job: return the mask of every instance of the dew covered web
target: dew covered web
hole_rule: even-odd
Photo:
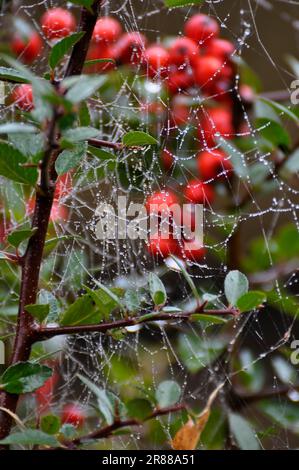
[[[292,386],[296,381],[296,370],[288,360],[290,340],[296,339],[296,257],[292,250],[295,245],[298,228],[298,177],[286,178],[274,174],[272,146],[261,145],[262,131],[269,127],[269,119],[262,121],[256,127],[254,110],[239,96],[240,84],[250,81],[248,69],[242,66],[243,60],[260,73],[268,88],[287,90],[295,76],[282,56],[277,57],[276,48],[286,55],[291,44],[295,56],[298,20],[298,5],[295,1],[207,1],[204,10],[220,21],[222,36],[234,42],[236,47],[231,59],[236,63],[238,72],[230,89],[222,93],[233,98],[240,125],[232,140],[225,144],[227,152],[241,178],[234,181],[225,176],[223,183],[213,182],[217,195],[214,203],[204,207],[206,256],[200,261],[188,261],[185,265],[199,292],[213,294],[211,308],[224,308],[223,283],[227,271],[231,247],[241,245],[242,262],[240,268],[252,281],[252,289],[270,291],[272,303],[263,310],[250,312],[224,326],[207,323],[148,324],[139,329],[108,336],[98,334],[56,339],[45,345],[45,352],[62,349],[58,371],[61,376],[52,409],[59,409],[66,403],[73,401],[82,404],[94,415],[95,396],[78,379],[76,374],[81,373],[106,391],[125,401],[136,396],[151,399],[162,380],[174,380],[181,384],[184,398],[191,408],[200,411],[211,391],[223,381],[245,387],[245,391],[254,393],[269,388],[274,391],[284,381]],[[51,230],[59,235],[69,237],[49,254],[43,264],[44,290],[49,290],[63,304],[76,297],[84,285],[95,286],[99,280],[106,285],[135,290],[146,285],[148,272],[154,270],[161,276],[167,288],[169,304],[179,306],[188,311],[194,307],[189,285],[182,275],[148,253],[143,241],[121,240],[101,242],[95,238],[96,208],[102,202],[115,203],[118,195],[127,195],[129,201],[143,202],[154,191],[167,187],[181,197],[182,190],[188,181],[197,177],[196,154],[208,146],[198,138],[199,118],[220,96],[205,96],[197,86],[179,94],[178,103],[188,110],[184,125],[173,120],[170,110],[172,98],[165,93],[164,80],[150,80],[143,68],[136,66],[129,70],[123,67],[108,75],[109,85],[104,85],[98,97],[87,102],[93,126],[100,128],[102,139],[120,143],[124,133],[132,128],[144,130],[158,138],[160,145],[143,151],[127,150],[117,153],[116,161],[87,158],[72,176],[73,191],[66,190],[60,202],[69,213],[67,221],[56,221]],[[168,36],[183,34],[183,23],[196,9],[167,10],[160,0],[106,1],[103,12],[118,17],[126,32],[138,30],[149,38],[149,42],[164,42]],[[242,414],[254,428],[261,448],[290,448],[298,446],[299,413],[294,403],[299,397],[294,391],[288,400],[284,394],[278,395],[277,402],[267,401],[263,407],[252,406],[243,410]],[[110,449],[163,448],[181,419],[179,414],[153,420],[145,428],[134,428],[131,432],[109,440]],[[227,396],[222,392],[212,415],[212,423],[203,438],[203,448],[222,448],[227,444],[225,418],[230,411]],[[19,5],[18,14],[40,31],[37,13],[53,6],[51,1]],[[6,185],[0,189],[8,203],[21,206],[21,194],[15,186]],[[164,172],[159,149],[168,147],[176,158],[169,172]],[[46,68],[46,58],[42,58],[34,68],[39,72]],[[292,134],[294,126],[279,112],[282,121]],[[18,285],[12,281],[10,295],[17,299]],[[12,111],[10,104],[1,110],[4,120]],[[240,240],[233,246],[234,234],[241,225]],[[245,196],[249,203],[237,210],[237,205]],[[13,217],[13,225],[21,225],[26,219]],[[262,28],[273,29],[273,42]],[[293,38],[282,46],[283,35]],[[284,258],[281,248],[290,250]],[[149,302],[143,312],[152,311]],[[262,284],[257,278],[262,273]]]

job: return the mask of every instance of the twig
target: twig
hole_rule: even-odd
[[[171,314],[163,313],[150,316],[145,316],[145,318],[140,317],[128,318],[112,322],[88,325],[52,327],[53,328],[45,327],[41,327],[38,334],[40,342],[41,341],[48,339],[54,336],[75,334],[92,333],[96,332],[99,333],[105,333],[110,330],[123,328],[152,322],[163,321],[169,322],[174,321],[192,321],[191,317],[198,311],[178,314]],[[237,316],[239,313],[238,309],[230,308],[218,310],[204,310],[200,313],[207,315],[212,315],[216,316],[225,315]]]
[[[125,147],[124,146],[122,143],[118,143],[110,142],[104,140],[98,139],[89,139],[88,142],[88,144],[94,147],[99,148],[105,147],[108,148],[116,150],[121,150]]]

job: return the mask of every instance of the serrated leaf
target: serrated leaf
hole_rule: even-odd
[[[34,185],[37,179],[37,170],[34,168],[25,168],[20,165],[25,164],[27,160],[25,156],[6,142],[0,142],[0,175],[19,183],[26,184]]]
[[[66,99],[75,104],[87,99],[97,91],[107,80],[104,76],[82,75],[71,88],[67,91],[66,95]]]
[[[260,445],[253,429],[246,419],[239,415],[235,413],[229,413],[229,422],[230,428],[232,432],[237,443],[241,450],[260,450]]]
[[[49,65],[53,70],[75,44],[84,36],[85,32],[78,32],[70,35],[64,38],[55,44],[52,49],[50,53],[49,60]]]
[[[0,387],[6,391],[13,394],[18,394],[29,393],[34,391],[39,388],[44,384],[46,380],[52,376],[52,371],[49,367],[35,363],[29,362],[18,362],[7,369],[3,374],[0,380],[1,384]]]
[[[59,430],[61,425],[61,421],[59,417],[54,415],[47,415],[41,417],[40,427],[43,432],[49,435],[53,435],[57,434]]]
[[[122,140],[123,144],[124,145],[129,147],[132,146],[137,146],[154,145],[158,144],[158,142],[155,138],[148,134],[144,132],[140,131],[131,131],[124,135]]]
[[[237,270],[229,272],[225,278],[224,287],[226,297],[230,305],[236,306],[238,299],[242,296],[248,292],[249,284],[247,277],[244,274]]]
[[[37,445],[55,447],[59,447],[60,445],[56,438],[39,430],[33,429],[27,429],[20,432],[13,433],[8,436],[0,441],[0,444],[7,445]]]
[[[203,0],[164,0],[165,6],[170,7],[183,7],[193,5],[200,5],[205,1]]]
[[[80,127],[73,129],[69,129],[68,131],[64,133],[63,138],[71,143],[83,141],[94,138],[98,136],[100,132],[98,129],[91,127]]]
[[[249,291],[243,295],[239,298],[236,305],[240,312],[247,312],[255,309],[261,305],[265,302],[266,302],[267,298],[266,294],[264,292],[256,291]]]
[[[149,288],[151,297],[153,301],[156,306],[162,306],[166,303],[167,299],[167,296],[165,288],[163,283],[158,276],[154,273],[150,273],[149,276]]]
[[[155,394],[159,407],[164,408],[171,406],[177,403],[179,400],[181,396],[181,389],[180,385],[176,382],[171,380],[166,380],[168,381],[161,382],[158,387]]]
[[[36,228],[34,229],[16,230],[8,235],[7,239],[10,244],[16,248],[24,241],[30,239],[37,229]]]
[[[78,378],[94,393],[97,398],[99,409],[103,415],[108,425],[113,423],[114,419],[114,407],[105,390],[99,387],[93,383],[87,378],[81,375],[82,374],[77,374]]]
[[[50,306],[47,304],[30,304],[25,306],[26,311],[35,318],[41,323],[46,319],[48,315],[50,310]]]
[[[78,144],[71,150],[65,150],[60,153],[55,163],[55,168],[58,175],[62,175],[66,173],[72,169],[76,167],[81,163],[85,156],[87,151],[87,144],[84,142]]]

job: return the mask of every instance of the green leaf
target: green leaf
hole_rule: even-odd
[[[297,123],[298,123],[298,116],[285,106],[280,103],[279,103],[263,97],[260,97],[259,99],[270,106],[277,112],[284,114]]]
[[[44,305],[47,304],[49,305],[49,313],[47,319],[47,323],[56,322],[59,316],[60,312],[60,310],[58,302],[55,296],[50,292],[44,289],[42,289],[39,293],[38,299],[39,299],[40,304]]]
[[[26,429],[19,432],[14,433],[1,440],[0,444],[7,445],[38,445],[54,447],[59,447],[60,445],[56,438],[39,430],[33,429]]]
[[[80,5],[88,9],[89,10],[91,10],[92,5],[94,1],[95,0],[70,0],[72,4]]]
[[[95,318],[95,307],[92,298],[88,295],[83,295],[76,300],[62,315],[59,322],[63,326],[72,326],[88,324],[97,322],[97,318]],[[98,314],[98,319],[100,316]]]
[[[27,160],[25,156],[6,142],[0,142],[0,175],[19,183],[34,185],[37,179],[37,170],[34,168],[25,168],[20,165],[25,164]]]
[[[49,65],[53,70],[75,44],[84,36],[85,32],[77,32],[79,33],[74,33],[64,38],[55,44],[52,49],[50,53],[49,60]]]
[[[124,145],[129,147],[132,146],[137,146],[154,145],[158,144],[158,142],[155,138],[148,134],[144,132],[138,131],[131,131],[124,135],[122,140],[123,144]]]
[[[203,0],[164,0],[165,6],[170,7],[181,7],[193,5],[200,5],[205,1]]]
[[[115,60],[111,58],[101,58],[103,59],[98,59],[88,60],[84,62],[84,65],[87,66],[95,65],[99,63],[111,63],[115,64]]]
[[[110,289],[101,283],[97,281],[96,280],[96,284],[100,289],[96,291],[91,291],[90,293],[92,296],[91,292],[95,292],[98,295],[101,291],[105,293],[110,299],[111,300],[122,309],[124,308],[124,307],[120,299],[116,290],[114,289],[115,290]],[[94,300],[96,301],[95,297]]]
[[[113,404],[109,398],[109,397],[104,389],[100,388],[89,380],[89,379],[85,377],[80,374],[77,374],[78,378],[94,393],[97,398],[98,406],[108,425],[113,423],[114,419],[114,408]]]
[[[290,137],[288,133],[281,124],[276,122],[276,121],[265,118],[258,118],[255,123],[256,126],[260,135],[269,142],[275,147],[281,146],[287,149],[290,147],[291,142]]]
[[[229,413],[229,422],[230,428],[232,432],[237,443],[241,450],[260,450],[260,445],[258,441],[255,433],[250,424],[241,416],[235,413]]]
[[[10,144],[26,157],[32,159],[32,162],[37,163],[42,159],[44,148],[44,136],[41,134],[21,134],[23,133],[17,134],[13,133],[8,135],[8,137]]]
[[[292,152],[288,158],[287,158],[285,163],[283,166],[284,170],[285,169],[292,174],[298,172],[299,170],[299,149],[296,149],[293,153]]]
[[[181,396],[181,389],[178,383],[174,381],[170,380],[168,380],[159,384],[159,385],[155,393],[156,399],[160,408],[165,408],[173,405],[177,403],[179,400]]]
[[[125,292],[124,301],[125,306],[129,312],[133,313],[138,312],[138,311],[141,307],[142,301],[143,299],[141,294],[138,289],[129,289]]]
[[[134,418],[138,420],[143,421],[150,415],[152,411],[152,407],[150,402],[148,400],[140,398],[135,398],[137,399],[133,399],[126,403],[127,413],[129,417]]]
[[[25,306],[26,311],[29,313],[41,323],[46,319],[49,314],[50,308],[51,307],[47,304],[41,305],[43,304],[30,304]]]
[[[190,373],[195,373],[201,370],[214,361],[224,349],[227,343],[225,338],[216,337],[202,338],[199,335],[191,333],[192,334],[180,334],[178,340],[178,351],[180,359]]]
[[[61,421],[59,417],[54,415],[45,415],[47,416],[42,416],[40,424],[41,430],[45,433],[50,435],[54,435],[57,434],[59,430],[61,425]]]
[[[30,229],[18,230],[13,232],[8,235],[7,239],[10,244],[16,248],[24,241],[30,239],[37,229],[36,228],[34,229]]]
[[[77,428],[71,424],[67,423],[66,423],[64,424],[63,424],[60,430],[61,434],[68,440],[71,440],[76,436],[77,432]]]
[[[99,130],[92,127],[79,127],[74,129],[70,129],[66,132],[65,132],[63,136],[63,140],[67,140],[71,143],[83,141],[85,141],[89,139],[94,138],[98,136],[100,132]]]
[[[193,280],[185,268],[184,264],[181,260],[176,257],[172,255],[171,254],[171,258],[175,261],[178,271],[181,272],[188,284],[191,290],[194,297],[199,301],[200,301],[200,296],[196,287]]]
[[[224,286],[225,294],[228,301],[232,306],[236,306],[239,298],[248,292],[249,285],[247,277],[239,271],[235,270],[236,271],[230,271],[227,275],[225,279]]]
[[[256,393],[262,389],[264,385],[265,381],[265,371],[261,362],[257,361],[256,362],[256,358],[250,350],[246,349],[242,349],[236,362],[236,366],[235,370],[238,372],[238,376],[242,386],[242,388],[247,389],[252,393]]]
[[[97,91],[106,81],[106,77],[102,76],[98,76],[92,75],[88,76],[86,75],[82,75],[71,88],[67,91],[66,95],[66,99],[75,104],[87,99]]]
[[[256,291],[249,291],[243,295],[239,298],[236,305],[238,309],[242,312],[247,312],[255,309],[265,302],[266,302],[267,298],[266,294],[264,292]]]
[[[167,299],[167,296],[165,288],[163,283],[158,276],[154,273],[150,273],[149,278],[149,286],[150,294],[155,305],[158,306],[162,306],[166,303]]]
[[[88,150],[92,155],[101,160],[115,160],[115,155],[111,153],[104,150],[93,147],[90,145],[89,144]]]
[[[65,150],[60,153],[55,163],[55,168],[58,175],[62,175],[66,173],[72,169],[76,167],[81,163],[85,156],[87,151],[87,144],[84,142],[77,144],[73,150]]]
[[[292,403],[287,403],[284,399],[283,401],[279,400],[266,400],[262,401],[259,405],[259,409],[278,424],[281,428],[289,430],[297,434],[299,433],[299,408],[298,404]]]
[[[22,134],[30,134],[35,133],[39,130],[37,128],[31,125],[27,124],[11,122],[12,123],[6,123],[2,125],[0,125],[0,134],[17,134],[15,133]]]
[[[192,314],[190,318],[192,322],[193,321],[201,321],[205,323],[216,324],[226,324],[228,320],[227,319],[220,316],[213,315],[199,314]]]
[[[19,362],[6,369],[6,370],[0,379],[1,383],[0,387],[6,391],[13,394],[18,394],[29,393],[34,391],[39,388],[44,384],[46,380],[52,376],[52,371],[49,367],[35,363],[27,362]]]
[[[12,82],[19,83],[27,83],[29,82],[28,78],[24,76],[21,72],[12,68],[2,67],[1,65],[0,70],[0,79],[4,80],[8,80]]]
[[[272,359],[272,365],[276,375],[281,381],[282,382],[286,384],[292,384],[297,383],[297,373],[296,368],[291,365],[291,363],[281,356],[277,356]]]

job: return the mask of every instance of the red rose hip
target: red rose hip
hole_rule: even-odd
[[[20,110],[29,112],[30,111],[34,108],[32,86],[28,84],[23,84],[18,86],[14,89],[14,90],[12,94],[12,101]]]
[[[110,17],[101,17],[96,23],[93,33],[92,39],[96,42],[100,42],[113,43],[118,40],[122,33],[122,27],[118,20],[114,18]]]
[[[40,53],[42,49],[42,40],[37,32],[33,32],[31,35],[24,37],[22,35],[16,34],[13,39],[11,44],[11,48],[14,54],[20,58],[24,62],[29,64],[33,62],[37,58]]]
[[[190,38],[197,43],[203,43],[219,35],[220,28],[218,22],[214,19],[204,14],[197,14],[193,16],[186,22],[184,31],[186,36]]]
[[[42,29],[45,35],[48,40],[59,39],[67,36],[76,29],[76,22],[74,16],[68,10],[61,8],[53,8],[45,12],[41,19],[41,23]]]
[[[230,161],[224,152],[220,151],[215,151],[211,152],[207,151],[203,151],[198,154],[197,164],[200,175],[203,181],[211,181],[219,177],[224,178],[231,175],[233,169],[232,165]]]

